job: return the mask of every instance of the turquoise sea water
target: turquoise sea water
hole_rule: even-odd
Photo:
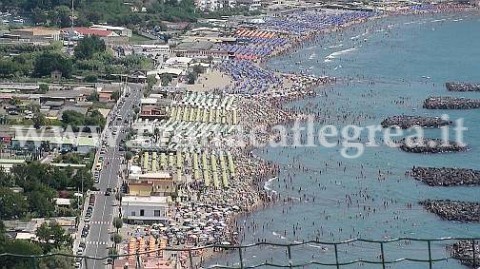
[[[480,98],[480,93],[448,93],[443,83],[450,80],[480,82],[480,48],[480,15],[443,15],[413,16],[383,19],[356,26],[339,34],[332,34],[315,44],[309,44],[291,55],[274,59],[267,64],[269,68],[287,72],[304,72],[317,75],[329,75],[341,78],[340,83],[318,90],[320,96],[291,103],[291,107],[320,115],[327,123],[341,127],[350,124],[365,126],[380,123],[386,116],[402,114],[439,116],[445,112],[452,120],[463,118],[467,129],[464,139],[471,149],[464,153],[429,155],[408,154],[385,146],[366,148],[361,158],[345,159],[339,154],[339,148],[270,148],[256,151],[261,157],[279,163],[282,170],[279,178],[267,184],[269,188],[297,201],[292,203],[279,203],[242,219],[245,229],[243,243],[252,243],[259,239],[273,242],[288,243],[306,240],[337,241],[356,237],[368,239],[386,239],[398,237],[432,238],[447,237],[480,237],[480,225],[443,221],[417,204],[422,199],[446,199],[480,201],[480,187],[456,187],[450,188],[428,187],[404,175],[413,166],[460,167],[480,169],[480,110],[426,110],[422,108],[422,101],[430,95],[447,95]],[[426,243],[402,243],[385,244],[386,260],[406,257],[428,259]],[[280,264],[288,264],[285,248],[262,247],[249,250],[243,255],[247,258],[246,266],[268,261]],[[313,261],[334,262],[333,247],[327,246],[323,249],[313,245],[293,248],[293,263]],[[340,262],[360,258],[379,261],[380,247],[373,244],[356,243],[340,247]],[[444,243],[433,243],[433,258],[448,257]],[[224,255],[213,262],[234,264],[238,262],[238,253]],[[464,268],[456,260],[435,263],[434,268]],[[428,264],[405,263],[390,265],[388,268],[428,268]],[[381,268],[380,265],[359,264],[340,268]],[[426,130],[426,136],[439,137],[439,130]],[[317,265],[307,268],[324,268]],[[296,199],[304,197],[301,202]]]

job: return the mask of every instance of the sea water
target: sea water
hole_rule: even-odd
[[[253,243],[259,240],[281,243],[297,243],[310,240],[333,242],[355,238],[382,240],[400,237],[427,238],[454,237],[480,237],[480,224],[445,221],[423,209],[417,202],[427,199],[448,199],[468,201],[480,201],[480,187],[429,187],[404,174],[414,166],[455,167],[480,169],[480,110],[426,110],[422,108],[423,101],[430,96],[451,96],[480,98],[480,93],[463,93],[447,92],[444,83],[448,81],[480,82],[480,30],[480,17],[472,14],[409,16],[382,19],[355,26],[340,33],[327,35],[314,47],[310,44],[290,55],[271,60],[267,66],[280,71],[334,76],[339,79],[338,83],[318,90],[318,96],[288,104],[292,108],[318,114],[324,120],[316,125],[331,124],[340,127],[350,124],[364,126],[378,124],[387,116],[404,114],[408,115],[439,116],[446,113],[452,121],[463,117],[466,130],[464,140],[470,147],[468,152],[430,155],[406,153],[383,145],[366,149],[360,158],[344,159],[340,153],[341,148],[309,147],[269,148],[255,152],[262,157],[279,164],[281,168],[280,176],[268,183],[268,188],[292,199],[290,203],[279,203],[250,215],[240,221],[245,228],[243,244]],[[334,247],[329,245],[308,244],[291,248],[292,263],[299,264],[314,260],[326,263],[335,263]],[[289,262],[286,247],[251,247],[243,253],[245,266],[268,262],[285,265]],[[388,261],[404,257],[428,259],[427,242],[403,241],[384,245],[385,257]],[[338,246],[339,262],[346,262],[357,259],[381,261],[379,244],[355,243]],[[446,247],[454,241],[432,243],[432,258],[442,258],[450,256]],[[232,252],[212,262],[239,266],[238,252]],[[388,265],[388,268],[429,268],[427,263],[404,262]],[[451,260],[435,263],[433,268],[464,268],[458,261]],[[381,265],[355,264],[343,268],[381,268]],[[426,130],[426,137],[440,137],[440,130]],[[334,268],[312,265],[307,268]]]

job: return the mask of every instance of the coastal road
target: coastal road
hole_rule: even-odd
[[[124,152],[119,152],[119,143],[127,135],[121,131],[128,128],[127,124],[123,122],[133,113],[133,107],[139,103],[139,100],[142,96],[142,85],[134,84],[129,84],[126,91],[130,93],[130,97],[125,97],[125,103],[115,111],[111,111],[110,115],[114,115],[110,126],[106,126],[105,139],[107,142],[107,150],[103,157],[103,167],[100,173],[100,180],[96,186],[100,191],[92,192],[95,197],[95,202],[92,215],[90,222],[90,231],[86,239],[86,245],[85,256],[101,258],[108,256],[108,250],[112,244],[110,239],[111,233],[114,231],[112,223],[114,217],[118,215],[118,202],[115,198],[115,193],[113,192],[108,196],[104,195],[107,188],[114,190],[121,185],[119,176],[119,172],[122,168],[122,163]],[[106,260],[87,260],[83,268],[105,268]],[[122,120],[115,120],[117,113],[122,116]],[[112,129],[117,129],[117,136],[112,135]]]

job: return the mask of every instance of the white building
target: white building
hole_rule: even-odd
[[[123,218],[129,223],[147,223],[164,222],[168,220],[168,197],[154,196],[143,197],[139,196],[124,196],[121,201]]]
[[[213,11],[224,8],[234,8],[236,5],[237,0],[197,0],[195,1],[197,8],[198,8],[203,11]]]

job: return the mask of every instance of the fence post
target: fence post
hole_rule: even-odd
[[[37,264],[36,257],[35,256],[31,256],[32,260],[32,268],[35,269],[37,268]]]
[[[475,239],[472,240],[472,244],[473,260],[473,266],[475,269],[475,267],[479,265],[477,265],[476,256]]]
[[[192,248],[191,250],[189,247],[188,252],[190,267],[192,269],[194,269],[193,257],[192,252]]]
[[[428,247],[429,263],[429,269],[432,269],[433,267],[432,255],[431,248],[431,242],[430,240],[426,241],[428,242]]]
[[[289,263],[289,268],[292,268],[292,259],[291,246],[289,245],[288,244],[287,248]]]
[[[335,258],[336,262],[336,268],[339,269],[340,267],[338,253],[338,248],[337,243],[334,243]]]
[[[242,269],[244,269],[243,258],[242,248],[240,247],[239,246],[239,251],[240,267]]]
[[[385,259],[384,247],[384,243],[382,242],[380,242],[381,252],[381,256],[382,268],[384,269],[386,268]]]

